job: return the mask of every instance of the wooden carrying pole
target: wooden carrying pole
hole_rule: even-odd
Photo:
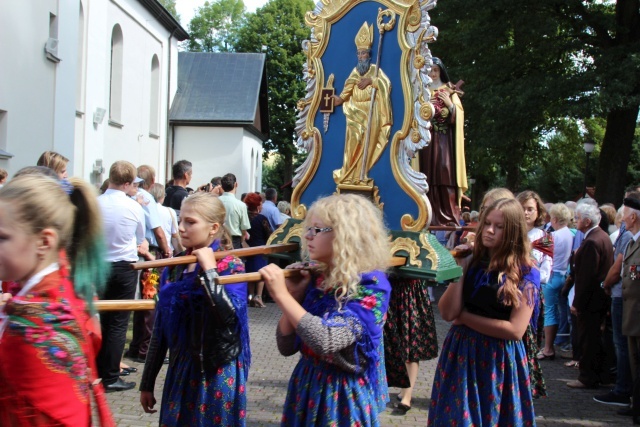
[[[245,282],[256,282],[262,280],[262,275],[258,271],[253,273],[238,274],[226,276],[220,276],[215,279],[218,284],[223,285]],[[390,267],[404,266],[406,262],[406,257],[392,257],[390,264]],[[298,276],[303,269],[285,269],[284,271],[285,278]],[[313,268],[308,269],[313,271]]]
[[[129,311],[150,310],[155,307],[155,300],[103,300],[94,302],[96,310],[103,312],[108,311]],[[216,280],[218,284],[222,285],[246,282],[256,282],[262,280],[262,275],[258,272],[252,273],[238,274],[218,277]],[[403,257],[391,257],[390,267],[396,267],[405,265],[407,259]],[[285,278],[299,276],[301,269],[283,269]]]
[[[214,252],[216,260],[218,260],[231,255],[239,257],[243,257],[263,254],[263,255],[276,253],[291,252],[299,249],[298,243],[289,243],[287,244],[278,244],[252,247],[225,251]],[[132,268],[135,270],[172,266],[195,263],[198,260],[194,254],[185,256],[141,262],[131,264]]]

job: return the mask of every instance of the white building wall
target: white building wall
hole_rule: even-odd
[[[167,132],[168,92],[173,99],[177,86],[177,40],[173,37],[169,43],[170,33],[154,19],[140,3],[134,0],[91,0],[88,5],[88,24],[85,114],[76,121],[77,133],[81,133],[84,153],[81,175],[97,184],[108,175],[108,168],[116,160],[128,160],[136,165],[147,164],[156,168],[157,182],[163,182],[166,177]],[[111,38],[115,24],[122,28],[123,40],[122,114],[117,122],[109,120],[109,107],[111,60]],[[150,108],[151,90],[159,90],[159,123],[158,134],[150,134]],[[151,88],[151,62],[156,54],[160,63],[160,88]],[[93,117],[98,108],[106,110],[102,123],[94,124]],[[92,174],[95,164],[101,161],[105,171],[102,175]],[[168,89],[169,73],[173,85]]]
[[[31,0],[26,1],[3,1],[0,16],[0,50],[2,61],[0,68],[0,148],[14,155],[11,159],[0,159],[0,166],[12,174],[24,166],[34,165],[42,152],[48,150],[57,151],[70,159],[68,170],[69,176],[79,176],[99,185],[106,176],[112,161],[126,159],[137,165],[148,164],[156,168],[159,182],[166,180],[167,124],[168,108],[177,88],[177,41],[138,0]],[[124,38],[123,89],[121,127],[109,124],[109,107],[111,40],[112,28],[117,24],[121,26]],[[58,57],[62,60],[56,64],[45,57],[44,46],[50,35],[50,14],[57,16]],[[157,132],[150,135],[150,102],[152,89],[159,92],[159,120]],[[151,88],[151,62],[155,54],[160,64],[159,88]],[[94,124],[94,113],[100,108],[107,110],[102,123]],[[105,174],[93,174],[94,165],[101,160]]]
[[[174,142],[174,161],[187,160],[193,163],[193,175],[190,187],[195,188],[208,182],[215,176],[221,176],[227,173],[232,173],[236,176],[238,184],[238,197],[243,193],[261,190],[261,168],[262,144],[259,138],[239,127],[180,126],[174,126],[175,137]],[[259,169],[257,185],[255,179],[256,173],[251,174],[251,157],[252,149]],[[254,170],[256,166],[255,159],[253,165]]]
[[[34,165],[42,152],[48,150],[68,151],[73,143],[73,101],[74,91],[67,92],[75,82],[76,51],[77,47],[73,32],[78,29],[73,20],[77,18],[78,0],[39,0],[35,1],[3,1],[0,16],[0,55],[2,62],[0,69],[0,119],[4,132],[0,133],[0,148],[13,154],[12,159],[0,159],[0,167],[7,169],[11,175],[24,166]],[[44,48],[50,32],[50,14],[56,15],[58,22],[58,57],[63,61],[56,63],[46,59]],[[72,151],[64,154],[73,161]]]

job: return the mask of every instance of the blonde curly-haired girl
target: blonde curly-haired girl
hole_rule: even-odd
[[[303,224],[302,256],[318,263],[317,273],[304,273],[303,278],[285,280],[281,269],[273,263],[260,270],[273,298],[283,312],[277,330],[277,342],[281,354],[288,356],[300,352],[301,358],[292,375],[281,423],[288,426],[327,425],[359,425],[377,426],[379,406],[384,400],[385,380],[379,375],[380,353],[382,342],[382,329],[390,295],[390,285],[384,272],[390,261],[389,241],[380,210],[362,196],[348,194],[331,196],[316,201],[311,207]]]

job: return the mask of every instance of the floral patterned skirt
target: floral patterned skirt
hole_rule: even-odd
[[[219,368],[216,372],[204,374],[194,365],[190,354],[183,352],[177,356],[175,364],[169,367],[166,377],[160,414],[160,426],[225,426],[244,427],[246,423],[246,381],[248,372],[244,363],[239,358]]]
[[[385,361],[389,386],[406,388],[410,386],[405,363],[432,359],[438,356],[438,346],[434,315],[427,288],[427,282],[416,279],[404,279],[394,278],[392,282],[392,289],[386,323],[384,329],[385,351]]]
[[[302,355],[299,362],[293,372],[290,380],[281,423],[281,427],[299,427],[322,426],[348,427],[357,426],[379,426],[378,417],[378,403],[376,399],[376,393],[367,378],[361,375],[353,374],[313,357]]]
[[[528,364],[523,341],[508,341],[487,336],[464,326],[452,326],[444,342],[434,380],[427,426],[526,426],[535,425],[535,417],[529,380]]]
[[[547,396],[546,385],[543,375],[542,368],[537,357],[539,350],[536,338],[530,325],[529,324],[523,338],[523,342],[526,350],[529,368],[531,386],[533,398],[545,397]]]

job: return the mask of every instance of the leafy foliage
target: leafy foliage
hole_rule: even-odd
[[[180,15],[177,13],[176,6],[176,0],[159,0],[159,2],[179,23],[180,19]]]
[[[275,150],[283,156],[282,184],[288,182],[293,177],[293,157],[297,150],[294,144],[295,135],[296,105],[298,100],[304,96],[305,83],[302,79],[302,68],[306,58],[301,46],[302,41],[310,37],[310,30],[304,23],[305,12],[313,8],[313,2],[309,0],[272,0],[253,14],[249,14],[245,25],[240,29],[236,49],[240,52],[265,52],[267,56],[267,69],[270,140],[264,144],[265,154]],[[287,199],[291,189],[287,189],[284,195]]]
[[[262,189],[263,191],[269,188],[276,188],[281,193],[288,193],[280,188],[283,186],[291,181],[283,181],[284,171],[285,167],[283,157],[277,154],[274,161],[269,163],[263,163],[262,180]],[[304,160],[304,156],[294,156],[294,169],[300,166]],[[282,197],[282,198],[290,202],[290,198]]]
[[[432,23],[440,28],[439,40],[431,47],[435,56],[441,56],[454,82],[458,79],[466,80],[464,103],[466,124],[465,132],[469,175],[476,179],[476,195],[493,186],[503,184],[516,191],[528,187],[559,198],[557,187],[578,193],[583,188],[573,165],[584,164],[584,153],[581,146],[582,139],[589,137],[601,143],[602,157],[595,153],[591,158],[599,161],[597,186],[605,188],[607,179],[616,174],[625,177],[632,141],[628,126],[635,128],[640,91],[640,24],[637,0],[619,0],[615,3],[590,0],[477,0],[472,7],[464,0],[441,1],[432,13]],[[625,115],[613,127],[602,123],[596,128],[587,128],[587,134],[569,131],[566,123],[592,117],[605,117],[609,125],[616,110],[624,110]],[[609,201],[621,187],[622,180],[601,194],[601,202]],[[540,177],[542,173],[556,175],[552,177]],[[554,165],[564,170],[559,175]],[[541,186],[556,186],[551,191]]]
[[[200,7],[191,21],[189,27],[190,38],[187,44],[187,50],[197,52],[225,52],[234,51],[238,36],[238,32],[245,22],[245,7],[242,0],[217,0],[214,2],[205,2],[204,6]]]

